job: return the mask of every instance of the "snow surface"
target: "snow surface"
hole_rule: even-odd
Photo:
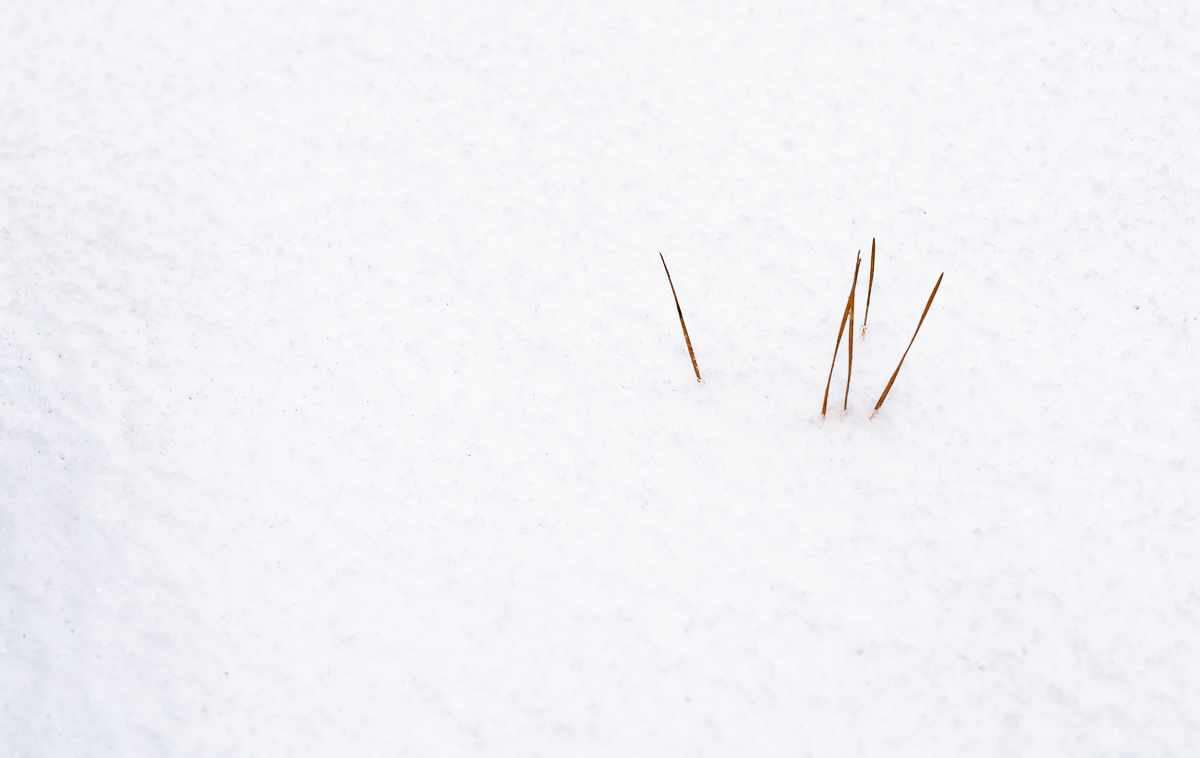
[[[1192,756],[1200,739],[1197,223],[1200,204],[1200,8],[1193,2],[769,3],[46,2],[0,7],[0,755]],[[880,245],[867,339],[857,341],[849,412],[818,413],[856,249]],[[946,279],[880,416],[867,420],[941,271]],[[705,382],[695,382],[658,253],[669,262]]]

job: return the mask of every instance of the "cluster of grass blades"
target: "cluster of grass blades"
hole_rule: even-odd
[[[832,379],[843,336],[847,335],[847,377],[843,403],[843,411],[848,410],[848,400],[853,367],[854,324],[857,284],[862,260],[861,250],[857,253],[851,288],[843,312],[835,345],[835,350],[824,394],[821,410],[822,417],[826,416]],[[870,418],[877,415],[889,393],[929,311],[944,276],[944,272],[939,277],[929,297],[910,342],[876,404]],[[667,276],[697,381],[703,382],[675,288],[664,257],[659,253]],[[865,339],[875,271],[876,253],[876,240],[872,239],[867,295],[861,327],[861,336]]]
[[[848,409],[848,396],[853,364],[853,343],[855,295],[861,258],[861,250],[856,258],[855,271],[850,294],[847,300],[837,338],[834,356],[826,386],[821,412],[823,418],[827,413],[828,395],[844,329],[849,323],[850,331],[848,343],[848,368],[846,390],[843,406],[843,411]],[[942,281],[943,273],[938,279],[922,313],[913,336],[901,359],[876,404],[870,418],[877,415],[893,385],[930,308]],[[865,339],[875,270],[876,252],[876,240],[872,239],[867,299],[864,311],[861,334]]]

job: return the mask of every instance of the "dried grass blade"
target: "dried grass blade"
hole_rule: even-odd
[[[849,317],[861,259],[861,249],[856,258],[856,266],[852,286],[843,315],[839,330],[837,341],[835,344],[835,351],[825,391],[822,408],[821,412],[822,416],[826,415],[829,390],[831,385],[832,375],[836,362],[836,358],[840,348],[840,344],[847,321]]]
[[[872,414],[872,418],[878,412],[889,392],[909,351],[930,308],[944,275],[944,271],[939,277],[928,300],[913,336],[908,347],[902,356],[901,360],[879,399]]]
[[[687,329],[682,312],[669,270],[661,253],[660,258],[664,266],[672,291],[685,340],[696,376],[698,382],[702,382],[701,376]]]
[[[848,327],[849,325],[848,340],[848,365],[847,382],[845,392],[843,410],[846,411],[848,407],[848,396],[852,372],[853,356],[855,297],[853,289],[850,296]]]
[[[861,329],[861,334],[865,337],[867,325],[867,321],[869,314],[869,307],[873,285],[873,281],[875,265],[875,253],[876,241],[873,237],[871,252],[867,299],[864,312],[864,316]]]

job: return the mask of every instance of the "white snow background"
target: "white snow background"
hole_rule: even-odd
[[[1200,7],[1194,2],[771,3],[9,1],[0,8],[0,755],[968,756],[1191,756],[1200,740],[1200,563],[1196,237],[1200,188]],[[824,421],[819,409],[856,252],[879,247],[867,338],[857,340],[848,414],[841,414],[845,344]],[[868,420],[941,271],[946,279],[880,415]],[[669,263],[705,382],[694,380],[659,254]]]

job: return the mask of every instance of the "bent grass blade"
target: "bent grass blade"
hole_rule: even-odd
[[[676,292],[668,269],[661,252],[660,257],[664,266],[676,305],[678,314],[685,340],[697,380],[702,383],[702,379],[694,353],[693,349]]]

